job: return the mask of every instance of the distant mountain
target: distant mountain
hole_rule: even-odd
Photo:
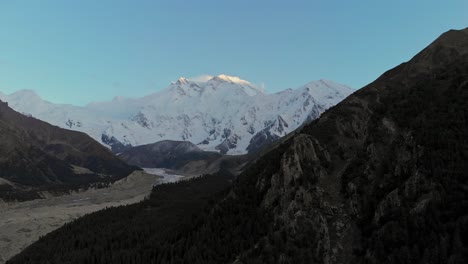
[[[8,95],[0,95],[0,99],[9,102],[10,106],[16,110],[64,128],[85,132],[98,141],[111,147],[114,152],[118,153],[129,147],[153,143],[164,140],[189,141],[205,150],[231,154],[242,154],[255,151],[265,144],[273,141],[289,133],[307,121],[316,119],[323,112],[340,101],[354,91],[349,87],[326,80],[311,82],[297,89],[290,89],[269,95],[256,86],[237,77],[218,75],[204,82],[199,82],[181,78],[163,90],[138,99],[129,99],[117,97],[112,101],[92,103],[84,107],[54,104],[43,100],[32,91],[24,90]]]
[[[126,161],[130,164],[146,168],[158,168],[179,169],[188,162],[193,161],[200,161],[220,158],[222,155],[216,152],[207,152],[202,150],[192,143],[184,141],[173,141],[165,140],[156,143],[134,147],[127,150],[119,154],[119,157]]]
[[[220,170],[228,171],[230,174],[237,175],[244,165],[252,158],[248,155],[237,155],[233,156],[227,155],[223,155],[217,152],[204,151],[194,144],[186,141],[178,141],[164,140],[156,143],[131,147],[118,154],[120,158],[129,164],[145,168],[165,168],[175,170],[180,173],[190,175],[198,175],[218,172]]]
[[[25,186],[34,187],[46,185],[81,184],[92,182],[97,182],[107,177],[122,177],[131,173],[135,168],[127,164],[115,156],[106,148],[82,132],[67,130],[51,125],[37,119],[16,112],[9,107],[7,103],[0,101],[0,177],[19,186]],[[3,190],[2,194],[8,191]]]
[[[230,189],[215,196],[217,202],[209,201],[204,211],[194,216],[191,203],[204,199],[185,200],[172,208],[180,210],[170,215],[156,213],[169,199],[176,190],[191,191],[195,187],[175,184],[165,192],[153,191],[151,199],[137,205],[111,210],[106,210],[79,220],[47,236],[31,246],[9,263],[60,263],[66,260],[75,263],[91,262],[97,259],[104,264],[112,261],[150,263],[383,263],[468,263],[468,29],[448,31],[410,60],[385,73],[375,81],[350,96],[258,159],[241,174]],[[165,229],[158,229],[162,221]],[[121,216],[132,215],[125,220]]]

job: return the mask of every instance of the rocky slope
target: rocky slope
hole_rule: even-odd
[[[468,143],[464,136],[468,131],[468,29],[445,33],[411,60],[387,72],[375,81],[346,99],[275,150],[275,159],[268,161],[278,163],[277,167],[254,176],[256,189],[260,195],[257,207],[268,212],[271,223],[271,230],[257,242],[256,248],[242,252],[245,263],[268,262],[272,257],[280,262],[321,263],[465,263],[468,259],[468,241],[461,238],[468,234],[467,179]],[[276,242],[276,235],[280,236],[282,241]]]
[[[242,154],[255,151],[265,144],[273,141],[292,131],[307,121],[315,119],[324,111],[334,105],[354,91],[350,88],[327,80],[312,82],[296,89],[289,89],[278,93],[268,94],[253,84],[235,77],[220,75],[203,82],[197,82],[182,77],[165,89],[139,99],[129,99],[117,97],[112,101],[92,103],[84,107],[78,107],[70,105],[58,105],[43,100],[32,91],[20,91],[10,95],[0,95],[0,99],[8,102],[16,110],[38,118],[60,127],[85,132],[95,139],[112,148],[117,154],[130,146],[149,144],[163,140],[190,141],[205,150],[231,154]]]
[[[2,197],[11,194],[10,186],[36,186],[70,184],[94,182],[106,176],[122,177],[131,173],[135,168],[128,165],[114,155],[107,149],[84,133],[62,129],[51,125],[37,119],[15,112],[5,103],[0,101],[0,177],[14,184],[2,184]]]
[[[167,226],[169,232],[142,240],[137,239],[144,234],[134,231],[128,239],[115,235],[118,225],[109,227],[99,247],[114,246],[112,250],[101,254],[101,262],[112,261],[204,263],[466,263],[468,259],[468,140],[468,29],[448,31],[409,61],[385,73],[374,82],[355,93],[258,159],[243,172],[229,191],[196,217],[192,215],[193,223],[182,226]],[[89,244],[88,237],[80,237],[83,227],[91,228],[98,217],[90,216],[84,220],[52,234],[12,260],[11,263],[39,263],[43,259],[67,260],[79,251],[81,260],[92,261],[95,256],[89,251],[83,251],[69,243],[60,254],[46,246],[68,240],[71,234],[76,238],[78,245]],[[130,251],[125,241],[140,241]],[[151,201],[143,205],[145,214],[151,210]],[[101,214],[118,215],[118,212],[105,211]],[[113,243],[117,238],[121,239],[122,247]],[[136,210],[129,206],[120,212]],[[145,243],[148,239],[155,242],[150,245]],[[159,217],[150,214],[146,217]]]

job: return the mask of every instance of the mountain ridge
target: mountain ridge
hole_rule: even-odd
[[[43,100],[29,91],[22,91],[8,95],[0,95],[0,99],[8,101],[15,110],[26,113],[61,127],[85,132],[98,141],[119,152],[127,146],[135,146],[153,143],[163,140],[177,140],[190,141],[205,150],[231,154],[244,154],[253,149],[259,149],[248,145],[260,146],[262,142],[251,142],[257,133],[270,136],[265,142],[269,142],[285,135],[306,122],[315,119],[325,110],[334,105],[353,92],[351,88],[331,81],[323,80],[309,83],[296,89],[290,89],[272,94],[268,94],[256,86],[237,77],[219,75],[205,81],[192,81],[184,77],[172,83],[165,89],[140,98],[124,98],[118,97],[113,101],[91,103],[83,107],[55,104]]]
[[[28,186],[28,189],[49,185],[54,186],[76,184],[85,184],[93,182],[105,181],[105,178],[117,178],[126,176],[136,169],[116,157],[107,149],[83,132],[62,129],[32,117],[17,112],[10,108],[7,103],[0,101],[0,129],[1,133],[0,148],[0,177],[15,183],[19,186]],[[3,198],[8,197],[15,199],[15,193],[22,190],[7,189],[0,193]],[[86,173],[78,175],[75,170],[79,167],[85,168]]]

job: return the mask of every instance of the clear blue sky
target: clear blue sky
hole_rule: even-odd
[[[257,84],[264,83],[267,90],[272,92],[291,87],[295,88],[310,81],[322,78],[329,79],[359,88],[372,81],[385,71],[410,58],[446,30],[468,28],[468,0],[442,1],[399,1],[342,1],[330,0],[326,1],[196,0],[147,1],[139,0],[20,0],[14,1],[0,0],[0,91],[7,94],[20,89],[33,89],[49,101],[82,105],[91,101],[111,100],[114,95],[137,97],[162,89],[180,76],[191,77],[207,74],[215,75],[222,73],[237,76]]]

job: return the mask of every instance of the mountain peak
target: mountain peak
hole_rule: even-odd
[[[409,63],[413,73],[420,72],[427,72],[436,67],[444,67],[445,64],[464,55],[468,54],[468,28],[460,30],[449,30],[441,35],[427,47],[417,54]]]
[[[442,44],[442,43],[448,46],[455,47],[463,48],[465,51],[467,46],[466,45],[468,41],[468,26],[467,28],[459,30],[455,30],[453,29],[446,32],[442,34],[439,38],[434,41],[434,43]]]
[[[422,52],[429,50],[433,54],[438,52],[442,49],[446,50],[447,53],[450,49],[451,53],[446,55],[459,56],[468,53],[468,28],[460,30],[450,30],[442,34]]]
[[[23,90],[19,90],[9,95],[10,97],[17,98],[21,98],[29,100],[33,100],[38,101],[38,100],[42,101],[42,99],[35,91],[28,89],[21,89]]]
[[[264,94],[265,92],[263,89],[251,83],[236,76],[231,76],[223,74],[220,74],[210,79],[207,83],[213,85],[213,86],[217,86],[221,84],[228,84],[240,86],[244,92],[250,96],[253,96],[259,94]]]
[[[177,81],[174,83],[180,85],[186,84],[190,81],[186,78],[184,77],[179,77]]]
[[[28,89],[21,89],[23,90],[19,90],[13,93],[13,94],[24,95],[38,96],[36,92],[34,90]]]
[[[204,75],[202,80],[193,80],[185,77],[181,77],[176,81],[171,83],[170,88],[175,91],[180,95],[186,95],[197,96],[204,92],[207,87],[214,90],[219,90],[220,87],[221,90],[234,88],[243,90],[247,95],[252,96],[259,94],[263,94],[266,92],[264,90],[251,83],[236,76],[230,76],[225,74],[221,74],[216,76]]]
[[[236,76],[231,76],[223,74],[219,74],[221,75],[215,76],[209,81],[213,81],[226,82],[238,84],[245,85],[253,86],[251,83]]]

